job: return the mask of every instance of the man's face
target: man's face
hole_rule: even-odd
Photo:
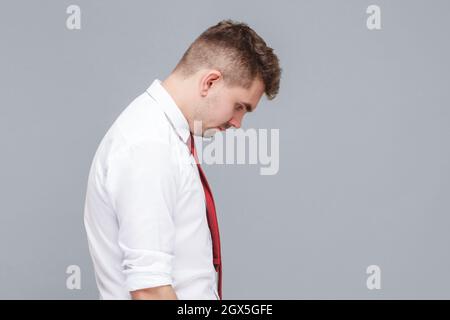
[[[202,106],[198,111],[198,115],[197,119],[201,119],[202,123],[202,135],[208,137],[219,131],[223,131],[231,127],[240,128],[245,114],[255,110],[260,99],[264,92],[264,83],[258,78],[252,81],[252,85],[248,88],[237,86],[230,87],[225,84],[223,80],[214,82],[208,90],[207,96],[203,98]]]

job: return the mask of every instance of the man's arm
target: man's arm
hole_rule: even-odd
[[[131,296],[133,300],[177,300],[177,297],[171,285],[163,285],[165,286],[161,286],[150,288],[142,289],[130,292]]]
[[[108,174],[105,178],[105,188],[111,200],[112,208],[116,214],[119,229],[117,241],[122,254],[121,268],[125,277],[124,288],[137,299],[176,299],[172,286],[172,265],[175,249],[175,225],[173,219],[174,207],[177,203],[178,171],[170,145],[156,141],[145,140],[132,145],[126,146],[109,159]]]

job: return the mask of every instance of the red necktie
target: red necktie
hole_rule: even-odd
[[[199,172],[205,195],[206,205],[206,210],[208,223],[211,234],[212,241],[213,247],[213,262],[215,269],[218,273],[218,291],[219,297],[222,301],[222,265],[221,261],[220,240],[218,224],[215,207],[213,196],[205,175],[199,163],[196,152],[194,139],[192,133],[190,135],[190,146],[191,152],[195,159]]]

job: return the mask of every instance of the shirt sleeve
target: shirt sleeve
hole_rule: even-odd
[[[172,285],[172,262],[174,255],[174,244],[175,234],[173,216],[174,205],[176,201],[177,182],[176,165],[170,151],[170,146],[161,142],[147,141],[138,145],[131,145],[112,157],[109,161],[105,185],[118,220],[119,229],[118,236],[118,244],[123,253],[122,269],[125,276],[127,291],[132,291],[164,285]]]

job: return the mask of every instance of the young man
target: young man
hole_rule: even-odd
[[[162,83],[157,79],[120,114],[99,145],[91,166],[87,188],[84,221],[101,299],[222,299],[222,268],[218,225],[212,193],[197,159],[193,135],[208,136],[230,127],[239,128],[246,113],[254,111],[263,93],[271,100],[278,92],[281,72],[278,59],[271,48],[246,24],[225,20],[206,30],[190,46],[172,73]]]

